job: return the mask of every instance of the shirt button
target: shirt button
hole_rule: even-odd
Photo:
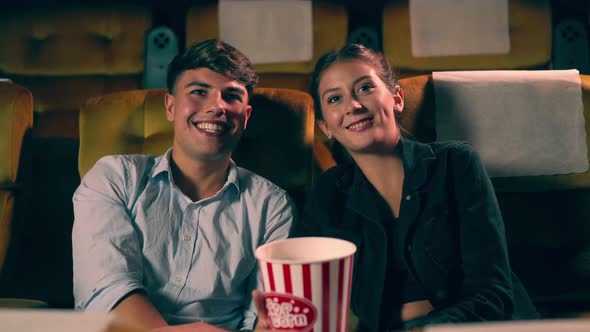
[[[405,199],[409,201],[411,199],[411,195],[406,195]]]
[[[189,235],[184,235],[184,241],[190,241],[191,240],[191,236]]]
[[[180,277],[176,277],[175,280],[178,284],[179,283],[182,281],[182,278]]]

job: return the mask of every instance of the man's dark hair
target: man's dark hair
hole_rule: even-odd
[[[203,41],[194,44],[184,52],[178,55],[173,59],[168,68],[167,79],[167,87],[170,93],[173,93],[175,85],[178,79],[184,71],[199,68],[207,68],[215,72],[229,77],[243,84],[248,92],[248,96],[250,97],[257,82],[258,78],[249,59],[242,53],[232,46],[222,41],[211,39]]]

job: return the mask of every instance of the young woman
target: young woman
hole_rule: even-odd
[[[396,82],[391,68],[383,56],[360,45],[349,45],[339,50],[327,53],[318,61],[312,80],[311,94],[314,98],[317,123],[328,137],[335,139],[351,157],[350,162],[342,163],[323,174],[316,184],[303,216],[294,225],[290,236],[327,236],[345,239],[357,244],[358,250],[355,257],[351,308],[359,320],[359,331],[383,331],[393,329],[418,329],[429,324],[536,317],[536,312],[525,290],[510,269],[503,223],[492,185],[478,156],[466,142],[441,142],[424,144],[402,137],[398,119],[404,108],[404,92]]]

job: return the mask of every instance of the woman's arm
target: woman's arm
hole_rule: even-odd
[[[491,182],[477,153],[467,144],[457,144],[450,149],[448,159],[454,192],[455,203],[458,211],[459,233],[463,277],[460,298],[453,306],[438,308],[427,315],[407,322],[406,329],[437,323],[498,320],[510,319],[513,309],[513,290],[503,221]]]

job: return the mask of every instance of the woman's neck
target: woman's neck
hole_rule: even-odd
[[[351,154],[356,163],[367,179],[375,188],[390,206],[394,217],[399,217],[399,208],[403,189],[404,173],[403,160],[397,150],[393,153],[381,154]]]

